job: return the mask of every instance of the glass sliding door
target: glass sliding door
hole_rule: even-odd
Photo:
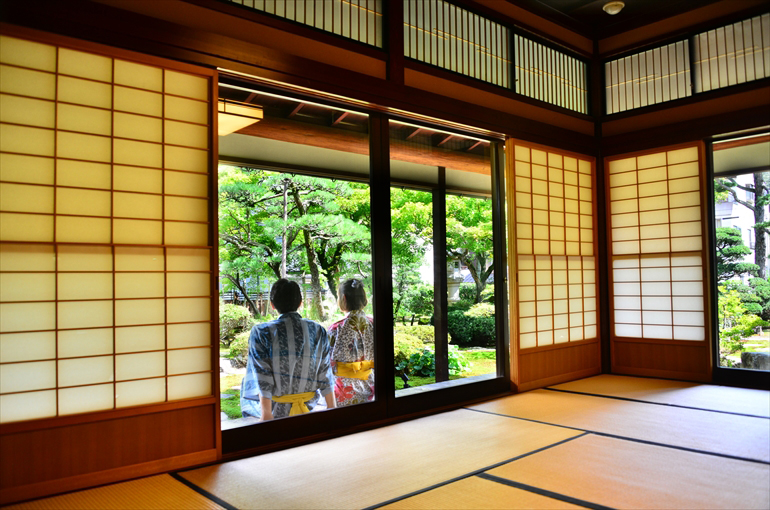
[[[489,196],[470,194],[451,194],[446,196],[447,304],[447,325],[451,341],[448,352],[450,378],[470,381],[497,376],[495,291],[494,286],[493,211],[492,202]],[[450,186],[454,177],[450,172]]]
[[[718,368],[764,371],[770,370],[770,293],[768,255],[768,222],[770,218],[770,170],[767,159],[770,143],[766,134],[722,141],[713,143],[715,255],[718,338]]]
[[[433,127],[415,125],[312,100],[245,86],[233,77],[221,78],[219,93],[219,159],[218,188],[220,375],[223,452],[269,448],[277,443],[326,434],[392,417],[508,390],[506,332],[507,308],[502,186],[493,185],[500,176],[502,149],[499,143]],[[273,309],[272,286],[281,277],[297,283],[302,295],[298,315],[319,324],[329,346],[315,358],[328,358],[328,367],[313,366],[332,375],[322,385],[289,393],[312,393],[301,416],[275,414],[264,421],[261,379],[268,375],[282,384],[297,374],[274,362],[268,371],[250,331],[272,327],[286,315]],[[273,342],[271,359],[286,349]],[[332,390],[335,410],[325,397]]]
[[[431,127],[410,124],[391,120],[390,125],[391,224],[391,236],[393,247],[394,353],[396,396],[400,397],[498,376],[498,318],[505,313],[495,305],[494,245],[496,241],[493,226],[492,187],[492,142]]]
[[[220,363],[221,408],[224,434],[251,425],[266,426],[263,399],[273,400],[272,419],[294,416],[293,404],[281,401],[294,395],[305,395],[303,413],[294,428],[310,430],[307,419],[314,420],[332,405],[341,408],[374,402],[374,345],[372,309],[368,115],[309,101],[220,83],[219,193]],[[282,278],[294,283],[301,301],[295,313],[281,309],[270,289]]]

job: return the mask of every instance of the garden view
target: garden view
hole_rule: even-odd
[[[741,175],[715,178],[714,182],[715,190],[716,239],[720,365],[725,367],[770,370],[770,283],[768,279],[768,232],[770,228],[770,216],[767,211],[770,200],[770,172],[758,172]]]
[[[249,332],[253,325],[276,317],[269,303],[269,288],[278,278],[285,277],[300,283],[303,293],[302,315],[327,327],[344,316],[336,305],[338,284],[348,278],[363,280],[370,300],[365,312],[372,313],[371,263],[371,244],[369,187],[367,183],[270,171],[252,167],[222,165],[219,171],[220,346],[222,410],[229,420],[240,418],[240,385],[246,362]],[[485,197],[446,195],[446,246],[448,265],[448,298],[449,368],[450,380],[496,373],[495,330],[495,308],[493,303],[492,216],[491,201]],[[391,191],[391,209],[393,272],[394,363],[397,390],[436,383],[434,314],[432,192],[393,187]]]

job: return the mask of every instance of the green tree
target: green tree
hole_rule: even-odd
[[[411,312],[412,316],[432,316],[434,309],[434,289],[432,285],[422,284],[411,286],[408,290],[404,299],[404,303],[407,310]]]
[[[286,238],[281,236],[283,223],[279,210],[275,210],[275,200],[280,197],[266,184],[267,175],[264,171],[244,169],[230,166],[220,166],[219,171],[219,229],[220,245],[219,250],[220,272],[225,290],[234,289],[244,295],[251,310],[258,310],[249,296],[248,282],[271,277],[275,279],[281,277],[281,241]],[[292,247],[297,232],[289,232],[288,245]]]
[[[412,289],[421,283],[419,272],[428,249],[432,246],[433,227],[432,212],[432,198],[431,193],[422,191],[391,188],[391,227],[393,271],[393,313],[396,318],[404,307],[405,301]]]
[[[733,201],[751,210],[754,217],[755,242],[754,251],[755,263],[758,267],[757,276],[764,279],[768,276],[766,272],[767,260],[767,235],[770,224],[767,217],[768,204],[770,204],[770,172],[754,172],[753,177],[753,183],[747,184],[740,184],[735,177],[722,177],[715,179],[715,195],[718,200],[726,194],[732,197]],[[736,190],[742,190],[749,194],[750,198],[742,199]]]
[[[341,190],[340,198],[335,203],[338,208],[334,215],[328,215],[324,220],[325,225],[319,225],[322,231],[316,237],[316,253],[318,261],[330,291],[336,300],[341,275],[357,276],[366,280],[371,273],[371,241],[369,185],[357,183],[348,183]]]
[[[494,268],[493,261],[493,241],[492,210],[491,201],[484,199],[454,196],[447,196],[447,256],[458,260],[467,267],[475,283],[475,293],[474,302],[479,304],[482,300],[482,293]]]
[[[755,264],[743,262],[744,257],[751,254],[751,249],[744,244],[740,229],[733,227],[717,227],[716,232],[717,274],[718,283],[729,280],[744,274],[749,274],[756,275],[759,267]]]
[[[743,305],[739,293],[724,286],[719,286],[718,309],[720,352],[720,365],[725,366],[733,366],[734,362],[728,357],[744,350],[743,339],[753,335],[756,328],[769,324],[758,316],[748,313]]]
[[[324,321],[325,316],[321,301],[324,279],[335,296],[340,277],[347,269],[348,261],[356,261],[356,270],[367,269],[362,263],[369,249],[368,205],[364,205],[365,188],[342,181],[302,176],[295,176],[246,168],[224,167],[220,172],[220,251],[223,276],[237,286],[247,279],[271,273],[276,277],[285,277],[288,273],[310,275],[312,294],[310,309],[313,317]],[[350,199],[357,193],[355,200]]]

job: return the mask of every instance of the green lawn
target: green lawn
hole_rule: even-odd
[[[770,339],[766,338],[762,338],[755,336],[744,340],[744,350],[748,352],[770,352]]]
[[[231,419],[241,418],[240,397],[240,390],[230,389],[239,384],[244,375],[234,374],[220,378],[220,393],[225,394],[234,395],[230,398],[221,400],[221,411],[226,413],[227,417]]]
[[[494,373],[496,369],[496,353],[493,351],[462,351],[466,359],[471,363],[471,371],[458,375],[450,375],[450,380],[453,380],[485,374]],[[409,376],[409,383],[410,387],[415,387],[435,383],[435,377]],[[396,390],[403,389],[404,385],[403,381],[398,375],[395,379]]]

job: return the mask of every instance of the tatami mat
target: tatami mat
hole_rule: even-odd
[[[222,507],[167,474],[164,474],[62,495],[6,507],[5,510],[136,510],[140,509],[155,510],[169,509],[178,510],[190,510],[205,509],[218,510]]]
[[[446,509],[513,510],[524,509],[543,510],[572,509],[585,508],[562,501],[473,476],[402,500],[379,508],[391,510],[423,510]]]
[[[665,380],[613,375],[602,375],[557,385],[550,387],[555,389],[667,404],[719,411],[770,417],[770,393],[766,391]]]
[[[489,474],[612,508],[655,509],[770,509],[770,466],[758,463],[727,459],[716,459],[712,456],[593,435],[587,435],[491,470]]]
[[[477,410],[533,420],[652,442],[766,462],[770,461],[770,423],[767,419],[650,404],[545,390],[536,390],[527,393],[505,397],[470,407]]]
[[[504,461],[575,436],[580,433],[571,430],[461,409],[300,447],[181,473],[187,479],[210,493],[239,508],[260,509],[330,509],[361,508],[378,504]]]

